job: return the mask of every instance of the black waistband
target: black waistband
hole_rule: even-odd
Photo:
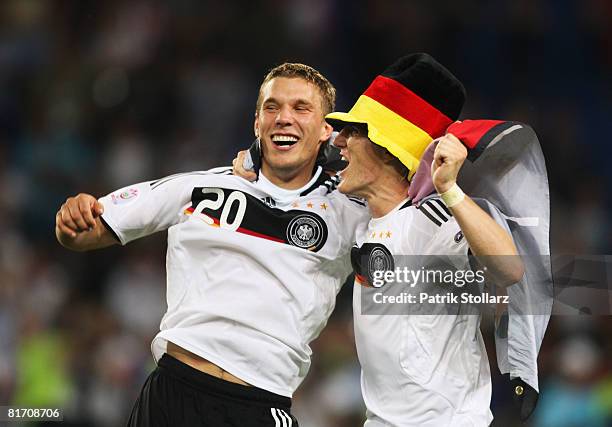
[[[244,400],[253,403],[257,402],[268,405],[287,409],[291,407],[291,399],[253,386],[247,386],[227,381],[210,375],[200,371],[165,353],[158,362],[158,369],[183,381],[190,386],[207,393],[211,393],[230,398]]]

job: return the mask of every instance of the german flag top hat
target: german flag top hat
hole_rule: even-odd
[[[421,156],[432,140],[443,135],[450,124],[457,120],[465,101],[466,94],[462,83],[449,71],[428,54],[416,53],[402,57],[386,69],[381,75],[377,76],[368,88],[360,97],[348,113],[332,112],[326,116],[326,120],[337,130],[349,124],[367,124],[368,136],[371,141],[385,148],[409,169],[409,180],[416,172]]]

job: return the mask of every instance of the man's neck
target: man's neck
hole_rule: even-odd
[[[394,177],[389,177],[389,179],[382,179],[370,186],[370,190],[364,197],[367,201],[369,210],[372,218],[379,218],[384,216],[394,209],[397,205],[408,197],[408,186],[405,180],[399,180]]]
[[[379,218],[384,216],[394,209],[397,205],[408,197],[407,192],[405,194],[395,193],[396,194],[388,193],[384,194],[373,197],[366,198],[368,205],[369,210],[372,218]]]

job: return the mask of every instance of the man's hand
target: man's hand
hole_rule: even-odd
[[[104,211],[104,206],[93,196],[85,193],[81,193],[76,196],[68,198],[57,213],[55,231],[57,239],[63,246],[69,249],[80,251],[106,247],[118,243],[113,236],[101,222],[100,217]]]
[[[101,203],[93,196],[85,193],[81,193],[74,197],[69,197],[56,214],[56,233],[59,233],[58,236],[66,236],[75,239],[78,233],[86,231],[91,231],[96,225],[96,218],[102,215],[104,209]]]
[[[455,184],[460,169],[467,157],[467,150],[457,137],[451,134],[448,134],[440,138],[435,150],[431,168],[433,184],[439,194],[446,192]]]
[[[238,151],[237,157],[232,161],[233,169],[233,174],[252,182],[257,179],[257,174],[251,169],[244,169],[244,161],[247,154],[249,150]]]

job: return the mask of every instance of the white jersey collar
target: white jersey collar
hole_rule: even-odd
[[[299,189],[291,190],[284,189],[274,184],[265,176],[260,169],[259,178],[255,185],[261,190],[268,194],[279,204],[289,204],[299,197],[301,193],[305,191],[315,183],[321,174],[322,170],[321,166],[318,166],[310,181]]]

